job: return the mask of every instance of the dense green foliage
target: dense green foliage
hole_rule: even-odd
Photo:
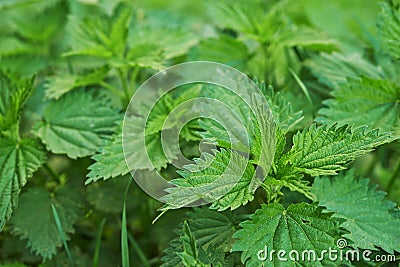
[[[285,0],[162,1],[82,0],[1,0],[0,6],[0,170],[0,267],[47,266],[172,266],[340,266],[381,266],[379,262],[321,259],[313,261],[258,260],[257,255],[266,245],[269,250],[313,250],[318,253],[329,248],[337,248],[337,240],[344,240],[348,245],[345,249],[373,250],[373,255],[393,255],[400,262],[400,179],[400,4],[399,0],[305,1]],[[205,60],[223,63],[238,69],[255,81],[262,94],[260,98],[246,94],[248,88],[239,88],[256,109],[252,112],[236,95],[212,85],[185,85],[163,96],[154,106],[147,120],[139,113],[127,118],[124,136],[131,145],[124,151],[122,138],[124,113],[132,96],[141,84],[164,67],[193,60]],[[162,203],[145,194],[131,178],[131,170],[144,180],[157,171],[177,186],[168,189]],[[221,99],[238,115],[235,122],[224,112],[223,105],[208,103],[182,110],[171,120],[166,119],[174,109],[186,101],[199,97]],[[180,150],[195,163],[178,168],[170,164],[179,154],[176,147],[167,145],[163,149],[161,131],[178,132]],[[180,119],[195,110],[201,117],[180,126]],[[209,114],[218,114],[225,125],[206,118]],[[202,199],[210,203],[202,207],[186,208]],[[202,152],[203,139],[214,148]],[[224,126],[234,133],[233,139],[225,132]],[[248,135],[236,127],[239,121]],[[128,169],[124,155],[132,164]]]

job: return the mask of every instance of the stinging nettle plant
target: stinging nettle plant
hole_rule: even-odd
[[[52,0],[48,1],[21,1],[0,3],[0,22],[6,26],[0,32],[0,232],[0,266],[318,266],[380,266],[377,262],[323,259],[291,261],[259,259],[259,250],[313,250],[318,254],[330,248],[337,248],[337,240],[345,240],[348,249],[371,250],[374,255],[393,255],[398,262],[400,255],[400,211],[397,204],[400,200],[400,147],[398,142],[400,131],[400,4],[396,1],[368,1],[371,5],[358,15],[358,7],[368,5],[361,1],[338,1],[331,5],[312,0],[302,1],[196,1],[196,10],[183,0],[167,4],[156,1],[98,1]],[[124,112],[140,84],[164,67],[192,60],[207,60],[219,62],[235,67],[256,81],[263,99],[250,96],[256,115],[237,96],[216,86],[198,84],[180,87],[165,95],[154,94],[155,104],[147,120],[140,113],[128,118],[128,131],[132,138],[145,141],[147,153],[133,143],[124,154],[123,144]],[[231,120],[225,122],[239,138],[233,143],[220,123],[204,118],[191,119],[178,133],[180,151],[195,163],[178,169],[170,163],[178,151],[163,149],[161,134],[163,130],[178,131],[181,113],[164,125],[173,109],[188,100],[202,97],[221,100],[232,108],[249,134],[245,143]],[[131,171],[144,179],[156,170],[178,187],[171,188],[163,198],[164,204],[149,197],[132,180]],[[230,191],[204,207],[184,208],[210,195],[210,187],[223,172],[235,182],[233,186],[228,182],[211,188],[216,191],[229,187]],[[343,18],[355,15],[361,20],[374,16],[374,23],[358,26],[337,22],[341,26],[335,28],[323,19],[331,7]],[[187,113],[204,109],[225,119],[221,106],[210,104],[202,107],[194,106]],[[204,140],[212,144],[213,149],[198,151]],[[253,179],[259,167],[264,171],[259,179]],[[125,157],[133,163],[133,170],[127,167]],[[143,130],[137,125],[145,125],[146,135],[139,137]],[[249,151],[248,159],[242,151]]]

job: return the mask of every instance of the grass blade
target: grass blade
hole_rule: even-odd
[[[129,232],[128,234],[128,238],[134,249],[138,255],[143,264],[144,267],[149,267],[151,266],[149,261],[146,256],[142,250],[139,245],[134,238]]]
[[[122,224],[121,239],[122,267],[128,267],[130,266],[129,261],[129,250],[128,237],[127,230],[126,211],[126,204],[124,200],[122,219]]]
[[[93,267],[98,267],[98,262],[100,249],[102,236],[105,223],[106,223],[106,218],[103,218],[99,227],[96,238],[96,244],[93,261]]]
[[[60,221],[59,215],[53,203],[51,204],[53,216],[55,220],[57,228],[63,243],[65,249],[69,260],[72,265],[74,262],[68,246],[65,234],[62,227],[61,220]]]

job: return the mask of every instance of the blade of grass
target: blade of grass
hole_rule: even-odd
[[[101,222],[97,233],[96,240],[96,244],[93,261],[93,267],[98,267],[99,251],[100,253],[101,240],[105,223],[106,223],[106,218],[103,218]]]
[[[128,238],[130,242],[133,246],[134,249],[138,255],[143,264],[144,267],[150,267],[150,263],[149,261],[142,250],[139,245],[134,238],[129,232],[128,234]]]
[[[130,266],[129,261],[129,248],[127,231],[126,212],[126,204],[124,200],[122,219],[122,224],[121,239],[122,267],[128,267]]]
[[[55,204],[51,204],[53,216],[55,220],[57,228],[63,243],[65,249],[69,260],[71,264],[74,264],[74,262],[68,246],[65,234],[63,230],[60,218],[56,208],[54,205]]]
[[[305,85],[298,76],[292,69],[289,69],[289,70],[291,74],[298,84],[301,89],[305,95],[309,103],[312,107],[314,107],[314,103],[313,102],[306,86]]]

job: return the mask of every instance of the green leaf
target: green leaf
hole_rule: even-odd
[[[102,179],[107,179],[126,174],[130,171],[139,170],[150,170],[159,169],[166,167],[170,160],[175,159],[176,152],[172,150],[168,150],[167,144],[161,145],[161,137],[160,133],[156,133],[145,136],[145,119],[141,117],[132,116],[125,118],[126,131],[125,140],[127,145],[123,148],[122,131],[122,125],[118,126],[117,131],[109,142],[101,149],[100,154],[93,156],[95,163],[88,168],[90,170],[86,184]],[[129,169],[126,163],[129,162]]]
[[[266,98],[273,115],[273,117],[276,123],[277,127],[286,132],[293,130],[296,125],[303,119],[302,111],[294,111],[291,103],[287,101],[282,91],[274,92],[274,90],[270,85],[267,89],[264,82],[258,85]]]
[[[30,178],[35,171],[38,170],[44,161],[46,156],[42,147],[37,140],[31,139],[23,139],[19,141],[6,138],[0,138],[0,229],[2,229],[6,221],[10,218],[13,211],[17,206],[18,202],[18,196],[22,187],[26,184],[28,178]]]
[[[64,56],[83,55],[107,59],[116,58],[122,58],[125,52],[127,36],[130,22],[132,17],[132,7],[129,5],[120,5],[119,8],[115,8],[112,16],[88,16],[84,18],[70,17],[68,29],[72,51],[65,53]]]
[[[237,224],[235,219],[227,213],[214,211],[207,208],[195,208],[192,212],[188,213],[188,221],[190,225],[191,232],[196,241],[196,248],[200,251],[209,251],[210,248],[214,248],[217,251],[221,251],[225,253],[229,252],[233,244],[232,235],[235,233]],[[163,262],[162,267],[173,267],[182,266],[181,259],[176,253],[183,252],[183,246],[179,236],[184,235],[181,227],[177,232],[178,237],[170,242],[169,247],[164,251],[166,255],[162,258]]]
[[[263,168],[264,176],[268,174],[275,155],[276,149],[276,125],[271,111],[263,96],[253,95],[251,100],[251,104],[254,109],[255,121],[256,129],[252,136],[251,153],[256,156],[254,162]]]
[[[347,79],[358,79],[361,75],[376,79],[384,77],[382,69],[374,65],[362,58],[362,56],[358,54],[345,55],[337,53],[329,54],[324,53],[317,56],[313,56],[305,63],[307,67],[311,69],[312,73],[317,77],[320,82],[334,89],[339,88],[343,85],[347,84]]]
[[[115,123],[120,117],[117,111],[107,103],[107,99],[102,99],[95,96],[93,92],[88,92],[84,90],[76,90],[55,101],[49,103],[46,108],[43,115],[43,120],[35,125],[34,133],[41,138],[47,149],[56,154],[64,154],[73,159],[92,155],[104,144],[104,140],[114,129]]]
[[[288,153],[288,161],[298,170],[313,176],[324,175],[335,175],[339,171],[345,169],[353,161],[358,157],[373,150],[380,145],[391,142],[396,139],[387,133],[380,134],[378,130],[373,130],[369,131],[364,127],[353,129],[346,125],[339,127],[335,125],[331,126],[324,125],[317,128],[315,124],[299,132],[293,138],[293,146]]]
[[[57,253],[57,248],[62,246],[63,242],[57,227],[53,214],[51,205],[54,205],[57,210],[62,227],[67,240],[69,240],[68,234],[74,233],[74,229],[73,225],[80,216],[79,207],[81,198],[77,190],[64,187],[52,194],[42,188],[33,188],[22,194],[20,199],[20,203],[11,221],[13,234],[20,236],[21,239],[26,239],[28,245],[33,253],[42,256],[44,260],[52,258]]]
[[[195,239],[186,221],[185,220],[182,231],[184,236],[180,236],[180,240],[182,244],[183,251],[181,252],[177,252],[177,254],[181,259],[184,266],[191,267],[205,267],[205,265],[201,263],[198,259],[198,252]]]
[[[227,35],[222,35],[217,38],[212,38],[201,40],[199,44],[191,49],[188,54],[189,60],[204,60],[218,62],[223,63],[241,70],[246,70],[246,60],[248,56],[248,50],[245,44],[241,42],[234,38]]]
[[[400,14],[399,10],[395,8],[390,6],[387,2],[381,1],[380,4],[381,10],[379,15],[378,24],[378,31],[382,39],[384,46],[389,53],[389,54],[398,59],[400,56]]]
[[[334,217],[346,219],[342,226],[350,232],[344,236],[354,242],[353,246],[358,248],[375,250],[379,247],[391,254],[395,251],[400,252],[400,218],[394,214],[400,212],[395,203],[384,199],[385,193],[381,191],[376,191],[377,185],[373,186],[369,186],[369,179],[355,179],[353,170],[338,175],[333,179],[329,179],[328,177],[316,178],[312,189],[320,206],[326,207],[328,211],[335,212]]]
[[[18,124],[21,111],[24,105],[32,90],[32,86],[34,81],[34,77],[29,79],[22,79],[13,74],[4,72],[0,69],[0,134],[4,134],[5,131],[10,130],[10,128]]]
[[[109,70],[108,66],[103,66],[103,67],[95,69],[85,71],[81,73],[68,74],[66,73],[58,73],[57,75],[48,77],[46,85],[46,99],[59,99],[63,95],[74,89],[79,87],[83,87],[96,84],[103,80],[106,76]]]
[[[316,119],[317,123],[330,124],[336,122],[358,126],[362,126],[366,125],[372,128],[378,128],[384,131],[393,131],[400,122],[400,107],[398,104],[400,97],[400,88],[397,84],[381,79],[363,77],[360,79],[350,79],[347,84],[343,85],[332,92],[333,99],[324,101],[325,107],[320,110]]]
[[[176,209],[188,205],[193,204],[200,200],[213,202],[211,208],[221,210],[225,210],[229,208],[233,210],[245,204],[254,198],[253,194],[257,187],[257,178],[254,177],[255,172],[254,168],[245,157],[234,151],[230,152],[227,150],[223,149],[220,151],[216,151],[214,156],[208,153],[203,153],[202,158],[196,159],[194,164],[184,166],[185,170],[177,172],[183,177],[171,181],[175,186],[165,190],[169,193],[160,199],[167,203],[165,209]]]
[[[331,248],[336,248],[335,242],[340,236],[340,220],[330,216],[333,214],[322,213],[322,208],[303,203],[299,204],[292,204],[286,209],[281,205],[277,203],[273,203],[268,205],[264,205],[251,216],[251,219],[240,224],[242,228],[233,235],[237,239],[231,251],[242,251],[242,263],[249,267],[258,266],[293,266],[297,265],[289,256],[290,250],[296,250],[300,252],[307,250],[314,250],[317,257],[321,255],[321,251]],[[273,250],[277,251],[284,250],[288,253],[284,256],[289,261],[279,261],[277,257],[273,257],[272,262],[269,256],[269,252]],[[339,262],[330,262],[327,256],[322,261],[319,259],[312,261],[314,266],[338,266]],[[264,261],[258,259],[259,250],[263,252],[267,247],[267,259]],[[308,266],[309,262],[302,261],[301,256],[297,264]]]

